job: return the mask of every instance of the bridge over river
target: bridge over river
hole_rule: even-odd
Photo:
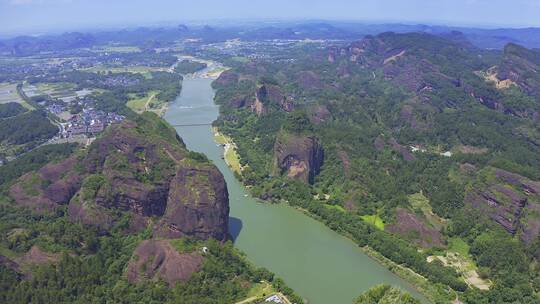
[[[218,116],[219,109],[214,103],[214,92],[211,86],[212,79],[200,78],[184,79],[181,95],[170,106],[164,118],[173,125],[186,144],[188,148],[206,154],[222,172],[227,183],[230,202],[230,215],[229,228],[236,247],[246,253],[248,259],[256,265],[265,267],[280,277],[301,296],[309,300],[309,304],[350,304],[360,293],[377,284],[385,283],[398,286],[411,292],[416,296],[427,302],[413,287],[367,256],[355,243],[331,230],[319,222],[297,210],[284,204],[275,204],[261,203],[251,197],[246,189],[235,177],[222,158],[223,148],[215,145],[211,124]]]
[[[172,124],[173,127],[183,127],[200,126],[210,126],[213,124],[211,123],[193,123],[189,124]]]

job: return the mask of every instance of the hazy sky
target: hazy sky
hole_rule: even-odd
[[[94,27],[146,25],[164,21],[170,21],[178,23],[194,20],[227,19],[275,19],[341,19],[377,22],[398,21],[411,23],[418,22],[457,25],[498,26],[524,27],[529,26],[540,26],[540,0],[261,0],[95,0],[0,0],[0,32],[5,34],[17,32],[40,33],[49,30],[76,30]]]

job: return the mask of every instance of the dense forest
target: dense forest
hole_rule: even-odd
[[[207,67],[207,63],[198,62],[190,60],[181,60],[176,66],[174,70],[178,73],[183,74],[189,74],[194,73],[203,69]]]
[[[18,104],[14,103],[0,104],[0,160],[18,155],[35,147],[51,138],[57,134],[59,130],[57,126],[52,123],[45,111],[41,110],[36,110],[28,111]]]
[[[227,235],[218,234],[218,228],[227,234],[228,200],[224,183],[220,186],[220,174],[204,155],[187,150],[174,129],[155,114],[147,112],[110,127],[88,147],[79,147],[75,144],[44,145],[0,167],[0,303],[134,303],[233,303],[245,299],[254,287],[269,285],[272,292],[280,292],[296,303],[304,303],[285,283],[267,270],[254,267],[232,244]],[[176,216],[169,208],[197,208],[197,219],[187,215],[169,232],[170,222]],[[170,192],[165,186],[191,198],[186,202],[155,197],[156,191]],[[192,230],[190,222],[201,220],[207,226],[199,227],[205,234]],[[135,204],[133,197],[137,197],[147,209],[137,209],[125,204]],[[175,181],[174,177],[192,171],[189,181]],[[225,227],[210,224],[219,216],[225,218]],[[148,165],[152,171],[144,173],[140,171],[140,164]],[[179,233],[180,229],[189,229],[174,237],[167,233]],[[224,214],[217,215],[215,209],[223,208]],[[141,191],[148,191],[149,197],[141,195]],[[202,209],[212,203],[214,208]],[[257,293],[255,298],[265,297]]]
[[[529,84],[539,59],[528,52],[517,60],[515,47],[508,47],[503,52],[477,49],[458,33],[444,37],[418,33],[408,34],[385,33],[375,37],[369,36],[348,46],[316,49],[295,55],[293,62],[252,61],[236,65],[214,82],[217,103],[221,105],[221,115],[215,126],[234,139],[244,168],[240,177],[256,196],[271,202],[286,202],[307,211],[333,229],[351,237],[361,246],[368,246],[399,265],[405,265],[430,281],[420,288],[434,301],[443,303],[454,299],[456,295],[467,303],[538,303],[538,234],[540,191],[540,126],[539,122],[540,102]],[[505,71],[510,67],[517,67],[510,73]],[[477,281],[471,280],[471,268]],[[466,269],[458,265],[471,265]]]

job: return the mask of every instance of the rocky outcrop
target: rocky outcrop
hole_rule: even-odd
[[[41,212],[52,211],[62,204],[68,204],[68,215],[72,221],[95,226],[104,234],[119,220],[119,211],[131,214],[130,230],[144,229],[151,222],[157,223],[154,229],[156,235],[171,237],[190,236],[201,239],[214,238],[224,241],[228,236],[228,219],[229,205],[226,184],[221,174],[213,164],[189,152],[177,136],[176,131],[154,114],[145,113],[136,122],[128,121],[109,127],[101,137],[94,141],[85,153],[57,164],[48,165],[36,172],[25,175],[10,190],[10,195],[19,205],[32,208]]]
[[[517,174],[500,169],[492,168],[482,174],[491,176],[488,181],[481,184],[468,192],[465,199],[466,203],[485,214],[492,220],[501,226],[508,232],[512,234],[517,234],[525,243],[529,243],[535,240],[540,233],[540,182],[531,180]]]
[[[164,214],[159,226],[158,235],[164,237],[173,238],[185,236],[190,236],[198,238],[206,238],[211,237],[222,241],[228,237],[228,216],[229,212],[228,195],[226,184],[222,174],[214,167],[188,168],[180,168],[170,183],[170,189]]]
[[[502,81],[508,80],[516,84],[528,93],[532,95],[540,95],[540,51],[536,50],[530,50],[515,44],[511,43],[505,46],[503,56],[503,60],[497,71],[497,78]]]
[[[26,266],[46,264],[58,262],[61,256],[58,254],[49,253],[44,251],[40,248],[34,244],[31,249],[22,256],[17,259],[17,264]]]
[[[239,75],[229,70],[227,70],[220,74],[220,76],[213,82],[213,86],[216,87],[224,86],[228,86],[236,84],[239,80]]]
[[[245,96],[236,96],[229,101],[229,105],[233,108],[237,109],[245,107],[247,103],[247,97]]]
[[[425,222],[413,213],[408,210],[401,208],[396,208],[396,218],[395,223],[386,226],[386,230],[392,233],[397,234],[416,243],[425,248],[434,247],[442,247],[443,245],[442,237],[439,231],[425,223]]]
[[[323,163],[324,155],[323,148],[318,138],[314,136],[298,135],[282,132],[276,140],[274,147],[274,163],[275,173],[280,175],[285,174],[289,177],[301,180],[309,183],[313,183],[315,176],[318,174]]]
[[[466,201],[474,207],[481,210],[510,233],[514,234],[517,230],[520,216],[527,201],[527,198],[512,190],[499,185],[493,185],[488,188],[489,189],[472,191],[466,196]]]
[[[311,112],[310,119],[313,124],[318,125],[330,119],[331,119],[332,116],[330,112],[326,106],[322,105],[317,105],[319,106],[315,106],[310,109]]]
[[[21,272],[20,271],[19,265],[15,262],[9,258],[0,254],[0,265],[1,265],[17,273]]]
[[[402,156],[405,161],[412,161],[416,160],[416,158],[408,147],[405,146],[398,143],[396,139],[392,138],[391,138],[387,141],[379,135],[374,141],[374,146],[377,151],[381,151],[384,150],[387,145],[394,151]]]
[[[10,189],[9,194],[19,205],[30,208],[39,213],[44,213],[53,211],[59,206],[63,204],[67,204],[71,198],[78,190],[81,184],[81,175],[74,172],[74,167],[77,161],[76,157],[71,157],[58,163],[52,163],[45,166],[36,172],[32,172],[21,177],[18,183],[14,184]]]
[[[186,281],[190,278],[192,274],[200,270],[203,262],[203,258],[201,254],[196,252],[188,253],[179,253],[171,244],[169,240],[145,240],[136,248],[126,270],[126,276],[129,282],[136,283],[146,280],[163,280],[172,286],[181,281]]]
[[[278,86],[269,84],[265,84],[256,89],[255,100],[251,105],[252,111],[256,112],[259,116],[267,113],[269,107],[276,107],[285,112],[290,112],[294,110],[294,104],[290,98],[284,94]]]
[[[263,94],[262,94],[260,89],[258,89],[256,93],[255,100],[250,106],[251,110],[257,114],[259,116],[266,114],[267,110],[267,109],[264,103]]]

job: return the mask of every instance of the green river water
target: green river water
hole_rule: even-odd
[[[377,284],[386,283],[405,289],[425,301],[411,286],[363,253],[358,246],[351,241],[331,230],[321,223],[286,205],[261,203],[249,196],[247,190],[236,179],[222,158],[223,148],[214,143],[211,125],[177,126],[176,130],[183,139],[189,149],[206,154],[215,164],[223,174],[227,183],[230,201],[230,229],[236,247],[246,253],[248,259],[257,266],[265,267],[280,277],[301,296],[308,300],[310,304],[350,304],[360,293]],[[209,124],[218,117],[218,108],[213,101],[214,93],[210,85],[213,80],[204,78],[185,78],[180,96],[170,106],[164,117],[171,125]]]

